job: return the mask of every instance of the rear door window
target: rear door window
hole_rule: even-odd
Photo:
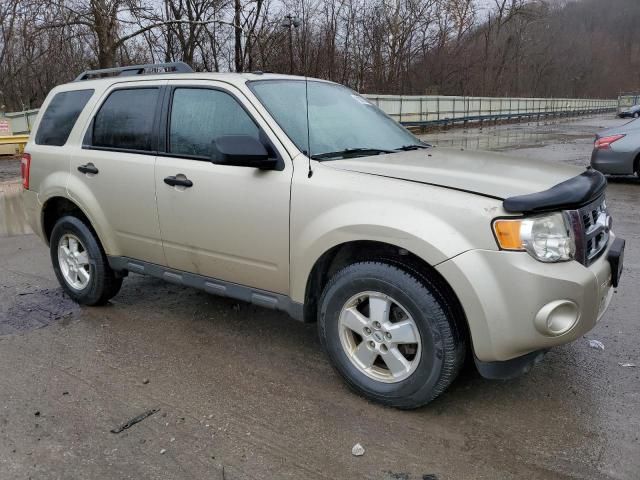
[[[92,136],[92,146],[125,150],[148,151],[155,150],[154,133],[154,120],[160,88],[133,88],[116,90],[109,95],[94,118]]]
[[[39,145],[56,146],[63,146],[66,142],[74,125],[83,109],[95,91],[92,88],[85,90],[80,90],[61,92],[57,93],[53,98],[43,115],[35,137],[35,143]]]
[[[201,88],[178,88],[174,90],[169,126],[169,152],[173,154],[210,159],[215,151],[212,147],[216,138],[225,135],[248,135],[260,140],[260,130],[245,110],[233,96],[220,90]]]

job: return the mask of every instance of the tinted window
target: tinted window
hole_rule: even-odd
[[[155,150],[152,145],[154,113],[156,108],[159,90],[155,88],[119,89],[111,93],[100,109],[94,120],[92,142],[94,146],[133,150]]]
[[[43,115],[36,135],[35,142],[40,145],[61,146],[65,144],[71,131],[84,107],[93,94],[94,90],[77,90],[57,93],[53,98]]]
[[[239,103],[230,95],[221,91],[209,89],[179,88],[174,91],[169,129],[169,152],[184,155],[211,158],[212,152],[212,145],[216,138],[223,135],[249,135],[259,139],[259,129]]]

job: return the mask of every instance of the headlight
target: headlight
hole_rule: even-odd
[[[536,259],[542,262],[559,262],[573,259],[575,254],[575,243],[573,235],[562,212],[521,219],[498,219],[494,221],[493,226],[498,244],[502,250],[526,251]]]

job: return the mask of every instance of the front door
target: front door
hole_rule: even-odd
[[[86,211],[99,218],[92,219],[109,233],[115,249],[107,254],[125,256],[159,264],[164,264],[164,253],[162,247],[156,206],[154,173],[157,142],[155,123],[160,110],[159,104],[163,82],[133,82],[120,84],[105,93],[95,110],[91,121],[87,127],[82,147],[74,148],[71,153],[70,173],[74,178],[74,190],[69,193]]]
[[[290,160],[262,119],[240,93],[233,94],[224,84],[216,82],[171,83],[168,93],[168,116],[166,120],[166,147],[164,153],[159,153],[156,164],[156,180],[157,202],[163,246],[168,265],[173,268],[277,293],[289,293],[289,222],[290,188],[293,169]],[[280,169],[265,171],[253,168],[214,164],[211,160],[213,142],[221,135],[250,135],[262,141],[272,153],[280,159]],[[173,177],[182,181],[176,184],[168,179]]]

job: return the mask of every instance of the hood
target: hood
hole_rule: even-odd
[[[584,168],[511,157],[494,152],[464,151],[459,149],[435,147],[434,148],[374,156],[328,161],[322,164],[338,169],[412,181],[465,191],[501,199],[543,191],[583,172]]]

